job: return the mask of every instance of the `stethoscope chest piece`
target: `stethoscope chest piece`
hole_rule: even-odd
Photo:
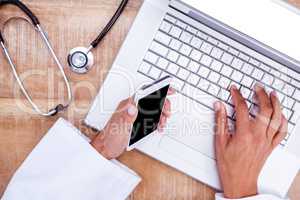
[[[90,70],[94,63],[94,57],[91,51],[91,48],[79,47],[78,47],[71,50],[68,56],[68,62],[70,67],[73,72],[81,74],[87,73]]]

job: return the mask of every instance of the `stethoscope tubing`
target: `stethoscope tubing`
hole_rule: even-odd
[[[118,8],[111,19],[110,20],[105,27],[97,37],[90,45],[92,48],[96,48],[98,45],[111,29],[118,19],[124,10],[129,0],[122,0],[122,1]]]
[[[46,117],[51,116],[52,116],[65,109],[71,104],[72,100],[72,93],[70,84],[68,79],[59,60],[58,59],[49,41],[49,40],[44,31],[40,25],[40,23],[38,19],[23,3],[18,0],[0,0],[0,7],[7,4],[11,4],[16,6],[20,8],[31,20],[31,21],[35,28],[40,34],[47,47],[55,61],[62,75],[67,88],[68,98],[68,102],[64,105],[60,104],[46,113],[42,111],[41,110],[34,102],[21,81],[16,70],[16,67],[12,60],[8,50],[5,44],[4,38],[1,32],[0,30],[0,41],[1,47],[3,50],[4,54],[7,59],[12,71],[15,78],[22,92],[34,110],[39,114]]]

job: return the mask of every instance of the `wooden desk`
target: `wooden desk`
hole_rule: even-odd
[[[32,114],[31,109],[21,95],[7,63],[2,54],[0,54],[0,157],[0,197],[3,192],[9,180],[17,168],[56,120],[61,116],[66,118],[72,122],[84,132],[88,134],[94,134],[81,124],[93,99],[97,93],[135,17],[142,2],[138,0],[131,0],[123,15],[111,32],[101,44],[94,53],[96,62],[96,66],[86,75],[77,75],[73,73],[66,67],[66,73],[71,81],[75,99],[69,110],[61,115],[47,119]],[[35,1],[23,0],[39,18],[43,26],[48,33],[55,50],[63,64],[67,67],[66,56],[71,48],[81,45],[87,46],[109,19],[119,4],[120,0],[63,0],[45,0]],[[56,66],[43,45],[39,36],[24,20],[10,20],[6,25],[4,32],[9,48],[18,67],[18,71],[25,80],[26,86],[40,105],[51,107],[55,103],[60,102],[65,93],[59,92],[64,85]],[[158,200],[191,199],[198,199],[205,200],[214,199],[214,191],[208,187],[169,167],[138,152],[134,151],[121,156],[120,160],[137,172],[143,178],[143,182],[139,185],[129,199],[133,200],[152,199]],[[0,9],[0,22],[4,21],[11,16],[23,16],[17,9],[7,5],[4,9]],[[300,175],[297,182],[291,190],[291,196],[293,200],[300,199]]]

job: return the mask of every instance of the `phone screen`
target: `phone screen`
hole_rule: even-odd
[[[169,88],[169,86],[166,86],[139,100],[138,105],[138,115],[136,121],[134,122],[130,140],[129,145],[129,146],[139,141],[153,132],[157,130],[160,119],[160,118],[165,101]]]

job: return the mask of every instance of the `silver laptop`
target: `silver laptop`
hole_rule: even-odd
[[[85,121],[89,125],[99,129],[103,128],[121,100],[133,95],[137,88],[146,83],[150,83],[169,74],[173,77],[173,87],[178,91],[175,96],[170,97],[173,109],[173,113],[164,134],[155,134],[139,146],[138,150],[175,168],[217,189],[221,189],[216,167],[214,148],[214,120],[213,103],[219,100],[223,101],[228,110],[228,119],[232,125],[236,119],[229,91],[229,87],[233,84],[239,87],[248,104],[250,113],[254,115],[257,105],[253,100],[253,85],[258,82],[264,85],[267,91],[276,90],[283,107],[283,111],[289,122],[288,136],[284,139],[276,151],[280,159],[276,157],[266,165],[260,177],[260,188],[284,196],[295,175],[298,171],[300,165],[297,161],[300,157],[300,123],[297,123],[300,115],[300,52],[299,48],[300,40],[300,16],[277,3],[269,0],[250,0],[246,1],[234,0],[221,1],[217,0],[145,0],[143,5],[96,99]],[[283,160],[286,166],[281,166]]]

